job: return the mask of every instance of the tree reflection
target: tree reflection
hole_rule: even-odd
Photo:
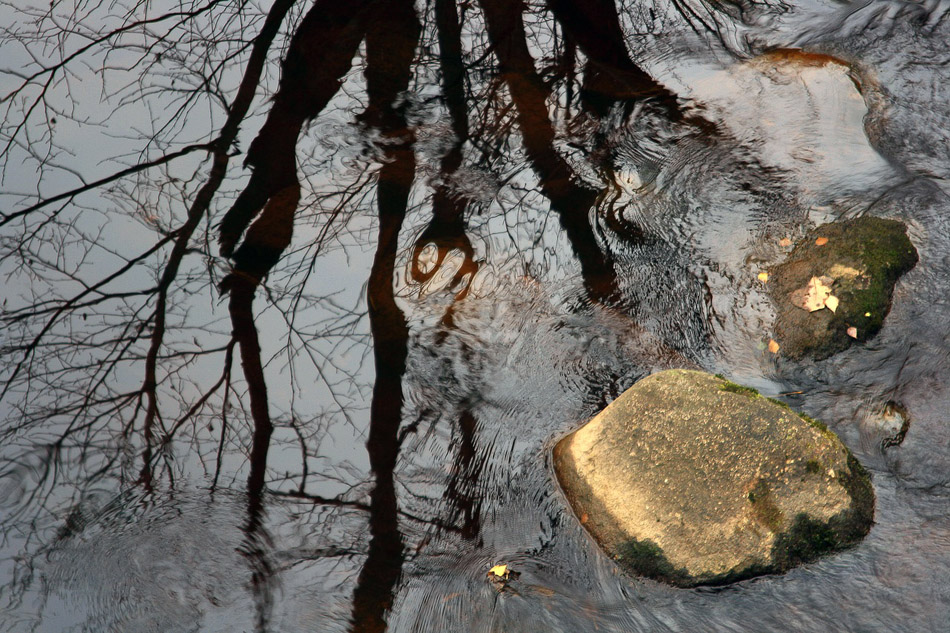
[[[413,134],[407,125],[404,110],[395,103],[408,86],[411,66],[421,28],[411,0],[397,0],[380,8],[380,14],[370,24],[366,37],[367,62],[366,73],[369,102],[363,120],[380,128],[384,165],[379,170],[377,189],[378,237],[367,292],[376,376],[372,396],[367,447],[374,484],[370,494],[369,541],[368,552],[353,594],[352,631],[373,633],[386,630],[386,616],[394,600],[395,589],[402,569],[404,543],[399,527],[395,473],[400,447],[399,433],[403,410],[402,380],[405,372],[409,331],[407,320],[395,301],[393,284],[399,236],[405,217],[416,169]]]
[[[19,9],[20,30],[4,30],[1,51],[28,50],[21,69],[3,75],[1,269],[8,281],[0,334],[3,472],[14,484],[1,521],[4,532],[36,530],[11,546],[20,564],[6,593],[14,604],[30,584],[32,559],[57,547],[87,490],[174,491],[184,481],[200,480],[213,492],[243,478],[247,502],[239,550],[250,568],[258,631],[269,629],[277,574],[266,527],[268,499],[288,499],[362,514],[370,537],[352,592],[351,631],[384,631],[408,554],[402,521],[422,522],[477,543],[483,521],[478,482],[484,467],[477,415],[466,405],[454,413],[455,437],[436,513],[410,517],[400,506],[399,471],[402,439],[413,432],[403,392],[412,325],[400,303],[453,265],[439,326],[449,331],[482,266],[471,218],[489,208],[464,182],[475,171],[502,181],[516,148],[523,150],[536,184],[569,242],[589,301],[612,305],[620,302],[616,266],[598,231],[598,202],[610,184],[581,177],[559,149],[556,116],[596,119],[648,102],[672,122],[682,119],[675,96],[632,61],[614,2],[550,0],[541,7],[500,0],[465,3],[437,0],[419,7],[409,0],[319,0],[308,6],[277,0],[263,13],[246,3],[215,0],[207,3],[169,2],[161,14],[145,3],[95,5],[85,9]],[[376,234],[364,304],[337,298],[327,260],[348,254],[346,242],[371,243],[366,231]],[[367,470],[330,458],[320,446],[331,425],[351,424],[368,398]],[[417,131],[428,111],[447,119],[447,134],[434,165],[417,165]],[[359,123],[360,140],[330,138],[319,125]],[[103,106],[70,82],[100,75]],[[346,364],[370,348],[375,375],[368,390],[361,363]],[[403,226],[410,213],[422,214],[421,230],[411,237]],[[106,133],[101,149],[84,137],[95,125]],[[318,382],[329,406],[315,407],[309,393]],[[51,52],[40,44],[53,33],[62,38],[63,48]],[[245,143],[244,171],[230,165]],[[626,227],[630,241],[643,238],[636,227]],[[121,116],[129,116],[128,129],[116,135]],[[98,107],[115,110],[94,120]]]

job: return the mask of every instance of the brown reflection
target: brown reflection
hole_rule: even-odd
[[[238,551],[248,560],[251,570],[251,590],[255,600],[257,631],[266,631],[272,604],[272,586],[273,570],[267,554],[267,536],[263,528],[265,511],[263,497],[268,455],[273,428],[268,409],[267,389],[261,361],[261,350],[252,307],[256,285],[251,279],[239,278],[230,285],[230,296],[229,307],[235,340],[239,343],[242,366],[249,392],[253,425],[250,471],[247,484],[247,520],[242,529],[246,537]]]
[[[464,259],[447,287],[454,289],[465,281],[465,285],[457,293],[456,302],[464,299],[468,291],[468,285],[478,269],[473,247],[466,233],[465,213],[468,205],[465,197],[453,189],[452,179],[463,162],[463,147],[470,137],[464,83],[465,68],[462,56],[461,27],[455,5],[451,0],[435,0],[435,14],[439,48],[439,62],[442,75],[442,95],[450,115],[454,139],[450,148],[440,162],[440,173],[433,196],[433,215],[428,225],[415,242],[411,260],[410,273],[415,282],[424,283],[438,274],[447,256],[454,251],[459,252]],[[434,246],[437,252],[435,260],[427,270],[423,271],[421,265],[422,253],[427,246]],[[443,319],[443,324],[453,327],[454,303]]]
[[[14,517],[3,516],[1,526],[12,531],[31,524],[32,516],[62,515],[59,499],[114,475],[119,489],[135,483],[158,490],[153,481],[179,473],[170,456],[176,434],[191,435],[198,462],[217,451],[212,483],[215,489],[228,452],[241,456],[249,440],[246,518],[239,550],[251,569],[258,630],[268,628],[276,571],[266,530],[265,489],[278,478],[268,457],[279,452],[270,398],[285,385],[267,385],[261,347],[268,333],[258,331],[260,285],[287,258],[302,193],[298,175],[297,146],[304,124],[324,112],[356,59],[365,60],[366,106],[357,120],[381,135],[376,198],[379,228],[368,288],[368,311],[376,372],[367,445],[373,480],[369,504],[304,494],[303,483],[296,498],[369,512],[370,544],[352,598],[352,630],[384,631],[406,557],[395,485],[409,326],[395,299],[393,283],[398,243],[416,170],[415,141],[402,100],[417,63],[428,63],[427,51],[416,58],[421,27],[411,0],[318,0],[299,9],[305,13],[288,40],[276,95],[261,105],[268,110],[263,126],[246,151],[250,180],[220,221],[220,250],[234,265],[219,285],[229,301],[230,333],[192,305],[206,298],[216,256],[196,234],[229,172],[227,165],[266,64],[278,54],[268,50],[294,2],[277,0],[257,34],[239,32],[234,61],[249,47],[245,77],[229,107],[222,133],[210,144],[188,146],[1,216],[0,224],[26,223],[20,235],[2,243],[3,255],[34,275],[44,265],[50,278],[77,279],[83,289],[75,293],[64,286],[55,297],[37,296],[12,312],[3,312],[3,358],[13,369],[4,376],[0,399],[23,396],[19,418],[2,437],[15,438],[22,427],[42,427],[55,417],[65,426],[51,444],[28,447],[42,453],[40,481]],[[536,71],[519,1],[481,0],[491,45],[502,75],[498,83],[483,56],[469,57],[483,35],[461,28],[469,3],[435,0],[425,5],[437,39],[441,90],[455,139],[439,162],[433,185],[431,217],[413,245],[409,273],[416,282],[430,281],[453,252],[463,259],[451,282],[456,304],[466,298],[468,285],[479,268],[470,236],[472,200],[454,186],[468,152],[482,155],[486,170],[505,157],[508,112],[513,110],[530,163],[579,260],[588,297],[608,303],[617,300],[616,272],[590,218],[600,192],[582,183],[555,147],[555,131],[547,110],[552,91],[548,75]],[[150,207],[167,174],[153,169],[199,149],[214,154],[202,187],[182,188],[181,214],[155,226],[154,241],[139,253],[120,253],[123,262],[112,272],[86,271],[36,255],[62,249],[61,233],[44,233],[77,195],[135,175],[148,185],[130,184],[130,209]],[[579,50],[587,59],[581,98],[588,113],[605,113],[617,103],[643,99],[676,105],[673,97],[633,63],[626,51],[615,7],[608,1],[549,0],[549,8],[570,41],[556,59],[570,101]],[[479,443],[479,421],[468,408],[459,415],[454,433],[454,462],[443,481],[450,520],[432,516],[410,518],[458,533],[476,545],[483,534],[481,485],[488,449]],[[474,85],[491,93],[503,81],[511,97],[495,107],[500,125],[469,119]],[[130,439],[142,440],[144,463],[138,479],[124,477],[121,447],[135,444]],[[322,429],[319,425],[300,435],[302,483],[306,482]],[[151,278],[151,262],[171,248],[157,285],[140,287],[141,278]],[[142,368],[143,388],[122,392],[127,367]],[[231,383],[236,347],[247,386],[246,395]],[[192,386],[207,385],[209,362],[220,362],[220,377],[195,397]],[[421,266],[422,251],[433,244],[438,252],[433,269]],[[196,253],[208,263],[208,273],[180,264]],[[192,334],[206,330],[218,336],[217,349],[212,349]],[[229,85],[209,70],[204,87]],[[441,322],[452,329],[455,303]],[[241,425],[244,404],[249,404],[250,424]],[[201,435],[220,438],[209,450]],[[365,38],[366,57],[355,57]],[[92,249],[104,246],[83,234]],[[240,412],[228,412],[235,400]]]
[[[616,272],[609,256],[598,244],[589,217],[598,195],[596,191],[578,183],[573,170],[554,148],[555,132],[548,115],[547,103],[551,91],[538,75],[526,41],[521,4],[500,0],[479,0],[486,19],[488,35],[502,75],[508,87],[517,112],[517,119],[528,158],[539,176],[542,193],[550,200],[552,209],[556,212],[581,266],[583,279],[590,299],[613,304],[618,298]]]
[[[235,268],[220,282],[221,291],[229,294],[229,308],[234,338],[239,344],[242,367],[248,389],[253,430],[247,493],[248,503],[245,539],[239,550],[249,562],[252,572],[251,588],[255,599],[258,631],[266,630],[272,603],[273,569],[267,555],[267,536],[263,529],[265,511],[263,499],[268,455],[273,430],[261,357],[261,349],[254,318],[253,303],[258,286],[277,263],[291,241],[294,220],[300,197],[300,187],[296,170],[296,143],[304,122],[318,115],[338,90],[341,77],[348,71],[363,34],[359,16],[369,2],[338,3],[327,0],[318,0],[306,15],[292,39],[282,67],[282,79],[266,122],[248,150],[245,165],[254,168],[250,180],[222,221],[220,229],[221,253],[232,256]],[[235,251],[235,245],[243,232],[245,236]]]
[[[484,451],[480,451],[476,442],[478,422],[470,410],[464,410],[459,417],[458,424],[459,435],[457,443],[457,454],[445,495],[454,512],[451,522],[461,521],[460,534],[466,541],[478,540],[481,534],[481,517],[482,499],[478,484],[487,455]]]
[[[239,266],[255,273],[268,270],[277,260],[286,244],[282,234],[251,240],[250,230],[243,246],[235,254],[234,247],[254,216],[263,209],[262,221],[275,197],[283,199],[278,204],[282,211],[295,196],[299,197],[299,183],[296,171],[296,144],[303,124],[318,115],[339,89],[341,79],[351,67],[352,60],[362,40],[364,29],[361,18],[373,1],[369,0],[317,0],[301,22],[291,41],[281,68],[281,82],[264,125],[248,149],[244,164],[254,169],[249,182],[221,222],[219,239],[221,253],[226,256],[233,256]],[[260,228],[267,229],[271,221]]]
[[[588,60],[585,70],[581,95],[583,106],[594,115],[605,116],[616,103],[623,101],[629,104],[648,98],[664,106],[669,115],[675,119],[680,115],[675,96],[636,65],[629,56],[620,24],[617,7],[614,0],[547,0],[547,5],[564,31],[580,48]]]
[[[368,308],[376,373],[370,410],[370,427],[367,447],[374,483],[370,496],[370,540],[367,554],[353,594],[351,631],[362,633],[375,633],[387,630],[387,616],[392,607],[404,559],[404,542],[399,526],[394,474],[399,452],[399,433],[403,409],[402,379],[405,372],[409,329],[405,316],[395,301],[394,276],[399,234],[405,217],[416,166],[413,135],[406,125],[404,109],[396,104],[397,97],[408,87],[411,67],[421,28],[411,0],[395,0],[377,5],[366,35],[367,64],[366,75],[369,105],[362,118],[367,124],[378,125],[383,137],[383,164],[379,172],[377,188],[378,231],[377,246],[368,284]]]

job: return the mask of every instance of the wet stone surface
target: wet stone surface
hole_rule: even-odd
[[[640,380],[583,427],[560,442],[555,449],[555,467],[560,482],[578,516],[601,545],[626,571],[682,586],[722,584],[762,574],[780,572],[856,542],[869,531],[873,517],[874,495],[867,473],[837,437],[822,424],[795,413],[782,403],[761,396],[754,390],[702,372],[673,369]]]

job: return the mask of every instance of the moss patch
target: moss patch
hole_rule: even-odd
[[[840,542],[846,544],[854,543],[862,538],[868,533],[873,522],[874,509],[876,501],[870,474],[849,450],[848,455],[848,471],[838,474],[839,480],[852,499],[852,503],[849,509],[832,518],[830,524]]]
[[[755,389],[750,387],[739,385],[730,381],[723,379],[725,382],[720,386],[720,390],[732,393],[753,397],[757,397],[761,394]]]
[[[797,515],[792,525],[788,531],[777,538],[772,550],[771,554],[777,570],[784,571],[800,564],[814,561],[822,555],[834,549],[837,544],[834,532],[828,524],[812,519],[805,513]]]
[[[820,421],[812,418],[804,413],[796,412],[799,417],[827,437],[835,438],[837,437],[827,426],[827,425]]]
[[[757,522],[773,532],[778,532],[782,526],[784,519],[784,515],[780,509],[775,503],[772,497],[769,485],[764,480],[759,480],[753,490],[749,492],[748,498],[752,507],[752,513]]]
[[[777,571],[783,572],[797,565],[814,561],[824,554],[853,545],[867,534],[873,522],[875,498],[869,474],[849,450],[848,457],[848,472],[839,474],[839,480],[852,499],[850,507],[831,518],[827,523],[816,520],[803,513],[798,515],[788,530],[777,538],[770,554]],[[811,468],[810,462],[805,468]]]
[[[828,437],[838,438],[824,423],[805,414],[794,410],[785,402],[775,398],[762,396],[756,389],[734,383],[723,377],[722,375],[716,374],[716,377],[720,379],[725,383],[718,388],[722,391],[744,395],[753,398],[759,398],[763,397],[770,402],[779,406],[793,413],[798,416],[804,421]]]

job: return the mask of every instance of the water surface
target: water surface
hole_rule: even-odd
[[[29,136],[5,124],[1,271],[5,276],[0,454],[0,629],[18,631],[943,631],[950,620],[950,198],[950,57],[945,2],[795,3],[620,2],[478,3],[318,2],[289,8],[266,53],[254,101],[239,103],[255,50],[233,46],[271,29],[261,9],[216,4],[147,52],[156,63],[135,66],[141,43],[112,38],[87,66],[77,66],[78,84],[53,83],[47,101],[58,108],[42,124],[16,108]],[[668,367],[699,367],[772,394],[831,426],[872,473],[877,498],[876,523],[861,545],[788,573],[714,589],[682,590],[625,575],[593,544],[552,478],[550,448],[641,377]],[[921,258],[897,286],[890,315],[878,337],[822,362],[789,362],[767,352],[774,313],[757,274],[784,258],[783,238],[798,239],[815,225],[865,213],[902,220]],[[229,133],[234,140],[37,207],[31,207],[127,167]],[[902,440],[881,413],[890,401],[911,421]],[[229,109],[213,91],[174,92],[211,73]],[[3,47],[25,70],[37,69],[7,31]],[[502,562],[520,575],[505,585],[490,581],[487,569]],[[83,20],[91,28],[114,28],[102,6]],[[198,204],[218,165],[223,178],[204,209]],[[219,41],[200,55],[189,51],[214,33]],[[4,95],[22,80],[3,75]],[[36,96],[32,87],[2,105]]]

